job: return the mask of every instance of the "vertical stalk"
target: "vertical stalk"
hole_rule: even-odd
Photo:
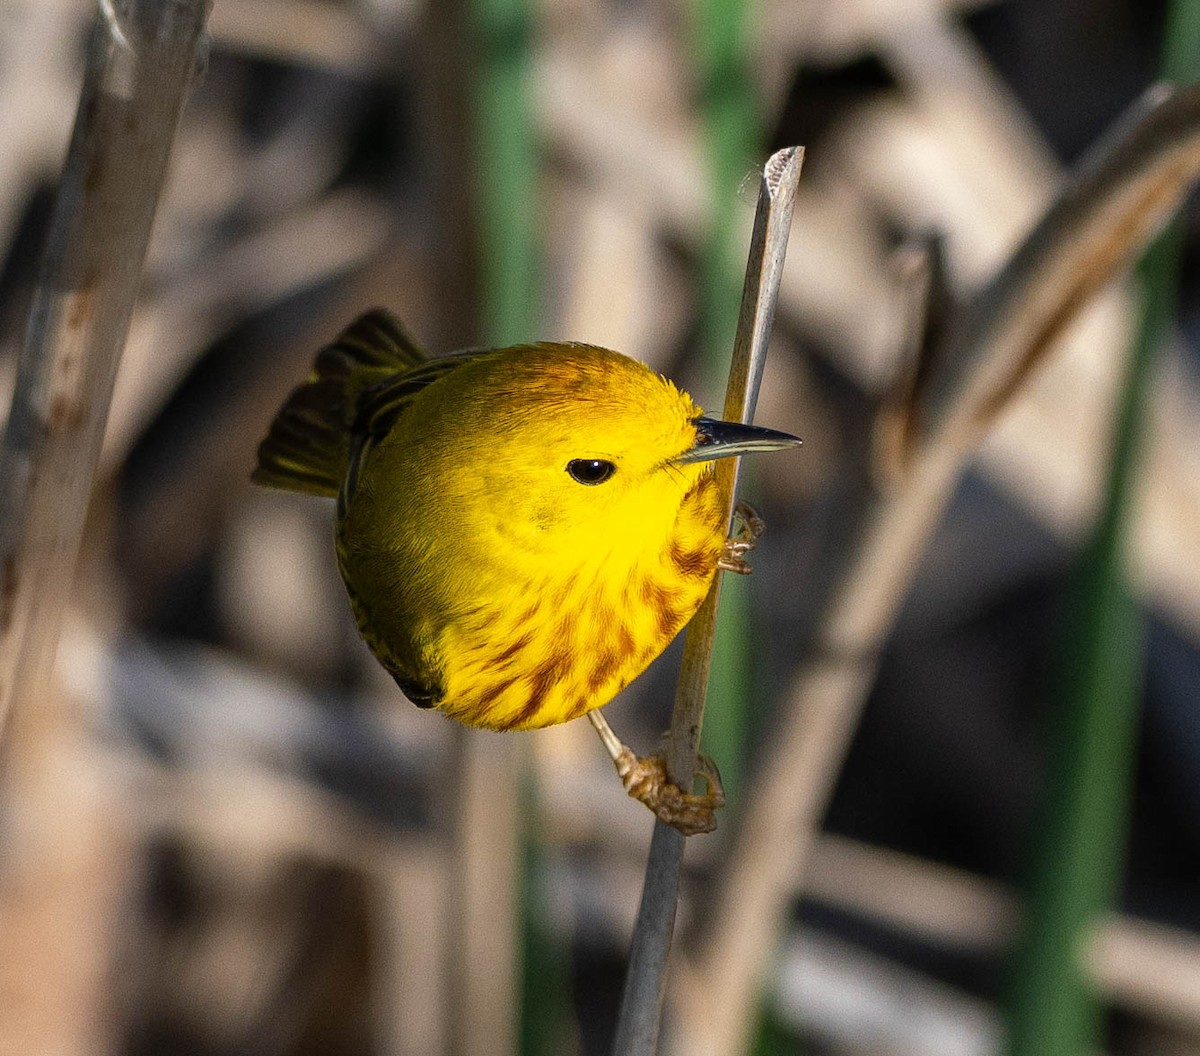
[[[538,313],[538,285],[536,272],[537,158],[529,84],[531,17],[528,0],[473,0],[480,54],[475,109],[479,207],[479,245],[483,279],[483,329],[486,342],[499,346],[534,339]]]
[[[739,188],[758,153],[761,129],[748,60],[748,6],[744,0],[697,0],[694,9],[698,76],[701,86],[710,195],[709,232],[703,255],[700,292],[701,338],[711,376],[719,376],[736,333],[740,259]],[[706,752],[719,761],[728,804],[734,805],[746,741],[746,703],[752,679],[752,660],[748,584],[740,583],[727,593],[719,618],[713,652],[707,703],[708,725],[705,737]]]
[[[754,156],[763,132],[749,64],[749,5],[743,0],[697,0],[694,10],[710,185],[709,234],[702,261],[701,311],[703,348],[710,375],[717,377],[736,329],[734,289],[737,281],[739,188],[746,172],[747,159]],[[735,580],[725,594],[715,628],[707,695],[704,752],[719,762],[729,814],[736,811],[751,723],[748,704],[753,697],[755,678],[749,582]]]
[[[528,797],[520,795],[518,740],[465,729],[457,732],[460,781],[455,841],[454,885],[458,902],[453,926],[455,1010],[450,1026],[455,1056],[509,1056],[520,1049],[524,1016],[526,1037],[537,1029],[529,1003],[539,998],[539,989],[522,984],[522,938],[533,933],[538,922],[520,917],[537,911],[528,894],[536,864],[522,850],[522,815],[528,816]],[[537,163],[529,88],[530,9],[526,0],[468,0],[475,64],[460,74],[473,77],[471,156],[457,161],[474,169],[473,185],[483,342],[494,347],[535,339],[537,319],[536,247]]]
[[[763,171],[723,414],[725,420],[751,422],[753,418],[778,291],[803,153],[800,148],[789,148],[772,155]],[[651,1056],[656,1052],[662,1011],[666,966],[671,946],[685,838],[673,828],[657,820],[654,828],[614,1044],[614,1056]],[[703,721],[721,578],[719,574],[703,604],[688,625],[667,749],[667,774],[678,787],[691,786]],[[740,458],[719,461],[715,469],[729,516],[732,510]]]
[[[1102,917],[1117,899],[1123,857],[1142,683],[1143,623],[1126,587],[1125,557],[1132,496],[1155,365],[1175,317],[1177,276],[1183,241],[1181,227],[1175,223],[1146,252],[1138,272],[1144,297],[1140,331],[1131,349],[1115,417],[1111,456],[1101,516],[1080,558],[1070,599],[1059,671],[1054,734],[1023,933],[1015,958],[1008,1012],[1010,1056],[1083,1056],[1101,1047],[1102,1010],[1084,972],[1086,947]],[[1168,79],[1186,81],[1200,74],[1200,1],[1178,0],[1172,5],[1163,63]]]
[[[71,584],[119,358],[124,345],[170,149],[197,60],[209,4],[206,0],[128,0],[118,4],[102,4],[92,30],[81,100],[50,227],[48,247],[20,361],[11,411],[0,447],[0,728],[13,704],[46,679],[52,666],[64,604]]]
[[[552,928],[544,913],[547,900],[542,845],[527,824],[520,833],[523,839],[522,881],[520,885],[520,914],[522,925],[522,998],[519,1052],[524,1056],[562,1056],[571,1034],[571,948]],[[522,783],[520,802],[523,818],[537,818],[536,786],[532,779]]]

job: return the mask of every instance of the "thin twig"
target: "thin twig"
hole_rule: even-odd
[[[759,388],[791,223],[792,207],[803,158],[802,148],[787,148],[771,156],[763,170],[723,416],[732,421],[751,422]],[[617,1056],[651,1056],[657,1048],[666,964],[670,949],[677,901],[684,837],[667,824],[656,822],[647,864],[645,884],[635,930],[614,1047]],[[719,575],[688,628],[668,743],[667,762],[669,778],[680,788],[690,788],[695,770],[720,589]],[[729,459],[717,464],[717,475],[729,518],[732,514],[739,459]]]
[[[45,272],[37,290],[0,457],[0,729],[13,702],[44,678],[53,659],[63,603],[71,580],[120,355],[125,339],[169,152],[186,92],[195,70],[208,5],[207,0],[143,1],[102,8],[96,19],[78,115],[51,226]]]
[[[934,357],[937,371],[918,406],[905,475],[899,485],[874,499],[855,553],[832,599],[811,658],[794,678],[780,726],[773,736],[716,893],[711,925],[689,970],[678,972],[681,1025],[695,1028],[682,1037],[678,1051],[694,1056],[729,1056],[743,1051],[762,982],[794,892],[793,877],[807,860],[815,832],[875,673],[879,656],[920,555],[981,435],[1006,407],[1079,309],[1146,243],[1200,175],[1200,86],[1169,96],[1161,89],[1153,91],[1092,155],[1001,272],[954,319]]]

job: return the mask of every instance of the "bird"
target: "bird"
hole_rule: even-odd
[[[612,756],[627,791],[683,832],[712,831],[712,811],[724,801],[715,767],[703,759],[696,770],[708,784],[705,794],[678,789],[667,780],[661,755],[640,759],[614,735],[599,710],[661,653],[698,609],[719,570],[749,572],[745,557],[762,528],[748,509],[741,534],[729,539],[727,514],[712,468],[715,459],[796,446],[800,439],[774,430],[706,417],[690,396],[651,368],[618,352],[588,344],[543,342],[430,356],[390,311],[377,308],[364,313],[318,353],[309,378],[288,396],[258,449],[252,480],[260,485],[335,499],[334,552],[360,636],[409,701],[473,726],[502,731],[541,728],[588,715]]]

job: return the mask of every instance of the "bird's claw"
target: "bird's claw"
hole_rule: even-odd
[[[748,503],[739,500],[735,508],[735,515],[741,522],[741,527],[735,535],[725,540],[717,568],[743,575],[751,574],[752,569],[745,556],[755,548],[757,541],[764,533],[766,526],[764,521]]]
[[[714,811],[724,806],[725,798],[718,771],[714,763],[705,756],[698,756],[694,775],[704,780],[707,790],[701,794],[687,793],[671,782],[667,774],[665,757],[662,753],[641,759],[625,746],[615,762],[617,771],[628,794],[648,807],[659,819],[687,836],[714,831],[717,826]]]

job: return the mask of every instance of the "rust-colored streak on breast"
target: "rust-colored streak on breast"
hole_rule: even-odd
[[[658,612],[658,631],[661,639],[671,639],[679,629],[684,621],[684,614],[681,610],[671,607],[665,607]]]
[[[591,694],[584,694],[577,697],[570,712],[568,721],[580,718],[590,710],[593,698]]]
[[[485,704],[493,704],[497,701],[515,685],[519,677],[514,675],[498,682],[489,689],[486,696]]]
[[[534,636],[532,632],[526,632],[511,643],[501,652],[495,658],[493,662],[495,666],[501,666],[512,660],[518,654],[532,643]]]
[[[633,636],[628,627],[623,624],[617,629],[616,636],[618,653],[618,657],[622,658],[633,656],[636,648]]]
[[[677,605],[678,593],[648,575],[641,584],[640,592],[643,600],[656,617],[660,639],[672,637],[682,621],[682,611]]]
[[[702,578],[708,576],[712,571],[712,563],[709,550],[704,549],[686,550],[675,540],[670,546],[668,553],[671,561],[681,574],[693,578]]]
[[[547,696],[569,669],[569,657],[564,654],[551,654],[549,658],[536,668],[529,677],[530,695],[528,701],[509,724],[509,728],[519,727],[531,722],[544,703]]]
[[[599,654],[589,676],[587,685],[590,692],[594,694],[615,677],[620,669],[620,654],[608,647]]]

